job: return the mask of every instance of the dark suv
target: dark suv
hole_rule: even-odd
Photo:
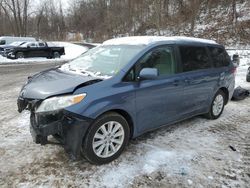
[[[235,68],[223,46],[209,40],[183,37],[126,37],[106,41],[101,45],[90,50],[76,59],[60,67],[41,72],[28,79],[27,83],[23,86],[18,99],[18,106],[19,112],[27,108],[31,113],[31,124],[30,129],[35,142],[42,144],[47,144],[47,136],[52,135],[58,139],[64,146],[65,150],[76,159],[81,154],[91,162],[97,164],[107,163],[117,158],[122,152],[130,139],[138,136],[148,131],[186,119],[194,116],[203,114],[212,119],[217,119],[232,96],[235,82]]]

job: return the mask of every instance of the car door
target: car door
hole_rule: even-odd
[[[45,43],[40,42],[39,44],[38,42],[37,56],[40,57],[48,57],[48,48],[45,44]]]
[[[28,43],[27,46],[27,53],[26,51],[27,57],[37,57],[37,44],[35,43]]]
[[[182,64],[182,70],[185,84],[184,89],[184,109],[185,109],[184,113],[188,116],[195,115],[195,114],[205,112],[208,108],[210,104],[211,98],[213,96],[214,90],[218,81],[218,75],[214,68],[207,52],[207,48],[204,46],[190,46],[187,45],[183,46],[179,46],[180,57]]]
[[[151,129],[153,129],[178,119],[180,111],[182,111],[183,91],[183,78],[177,74],[177,65],[175,55],[175,51],[173,47],[169,46],[162,46],[154,49],[149,52],[143,56],[135,66],[135,73],[136,77],[138,76],[140,71],[144,68],[158,68],[159,75],[156,79],[152,80],[140,80],[136,82],[135,90],[136,96],[136,121],[138,129],[137,131],[141,133]]]

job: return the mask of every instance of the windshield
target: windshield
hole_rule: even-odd
[[[92,76],[101,77],[111,77],[118,73],[127,63],[141,51],[144,47],[143,45],[103,45],[98,47],[97,47],[90,50],[71,62],[62,66],[62,68],[67,69],[73,71],[79,71],[82,73],[88,74]]]

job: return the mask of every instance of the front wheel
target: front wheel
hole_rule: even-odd
[[[246,81],[249,82],[250,82],[250,67],[249,67],[247,72]]]
[[[225,93],[221,90],[219,90],[215,95],[213,99],[212,103],[210,107],[210,111],[206,114],[206,117],[210,119],[215,119],[219,118],[222,113],[224,109],[225,103]]]
[[[124,117],[116,113],[107,113],[102,116],[95,121],[91,126],[83,142],[82,147],[82,152],[85,157],[92,163],[97,164],[103,164],[108,163],[114,160],[119,157],[122,152],[127,144],[129,140],[129,135],[130,131],[128,123]]]

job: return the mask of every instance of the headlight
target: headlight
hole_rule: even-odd
[[[65,96],[55,97],[49,98],[43,101],[36,111],[37,113],[42,112],[46,112],[58,110],[68,107],[75,104],[79,103],[86,97],[86,93],[82,93],[84,94],[74,95]]]

